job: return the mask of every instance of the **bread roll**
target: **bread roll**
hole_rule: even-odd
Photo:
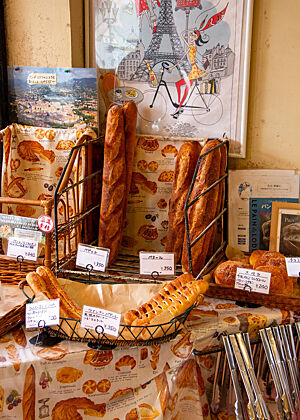
[[[26,372],[23,393],[22,404],[23,416],[23,420],[34,420],[35,418],[35,370],[33,366],[34,365],[30,365]]]
[[[269,251],[271,252],[264,252],[255,260],[253,265],[254,269],[258,269],[255,267],[267,265],[270,266],[278,266],[286,270],[286,266],[285,259],[284,255],[278,252],[273,251],[275,252]]]
[[[251,253],[250,258],[249,260],[251,265],[254,267],[256,264],[257,259],[261,257],[263,254],[267,252],[268,251],[262,250],[256,250]]]
[[[215,217],[219,202],[220,184],[201,197],[190,208],[188,212],[189,220],[190,242],[191,244],[212,221]],[[224,152],[220,149],[227,147],[225,145],[215,150],[202,158],[198,170],[193,190],[191,196],[191,202],[220,178],[221,171],[223,167],[222,159],[224,159]],[[210,245],[210,243],[214,238],[212,229],[209,229],[203,237],[192,247],[191,251],[194,277],[196,277],[204,266]],[[183,249],[182,262],[183,272],[189,272],[189,262],[186,237],[185,237]],[[201,151],[201,156],[215,147],[220,144],[220,140],[209,140]]]
[[[270,289],[269,290],[270,294],[274,293],[287,294],[291,294],[293,291],[293,280],[289,277],[288,276],[286,270],[280,267],[268,265],[264,265],[266,266],[259,266],[255,268],[255,270],[265,272],[271,273]]]
[[[233,261],[229,260],[222,263],[217,267],[214,273],[215,284],[219,284],[226,285],[234,287],[235,285],[235,280],[236,276],[237,268],[241,268],[250,269],[252,268],[250,264],[245,263],[241,261]]]
[[[104,155],[103,178],[101,202],[99,228],[99,233],[98,246],[110,249],[109,265],[113,263],[117,258],[122,237],[124,225],[124,209],[126,198],[126,158],[124,124],[124,116],[122,107],[115,105],[109,109],[107,119],[104,149]]]
[[[188,141],[181,146],[175,164],[175,172],[171,197],[169,204],[169,219],[166,246],[166,252],[175,252],[175,263],[178,263],[181,257],[185,231],[184,209],[185,203],[192,179],[200,153],[201,149],[199,142],[195,141]]]

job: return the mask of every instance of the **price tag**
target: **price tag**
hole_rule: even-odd
[[[38,302],[30,303],[26,304],[25,325],[27,329],[32,328],[36,328],[40,326],[44,326],[59,325],[59,299],[55,299],[53,300],[46,300]]]
[[[76,262],[76,266],[85,268],[89,265],[92,265],[94,271],[100,271],[105,272],[108,262],[110,250],[109,249],[96,247],[82,244],[79,244],[78,246]]]
[[[39,217],[37,221],[39,229],[43,232],[44,232],[48,233],[52,231],[54,227],[54,223],[51,217],[46,215],[43,215]]]
[[[81,328],[94,329],[98,333],[102,333],[109,334],[114,336],[118,336],[120,322],[121,318],[121,314],[105,310],[100,308],[92,307],[84,305],[83,308],[81,322]]]
[[[265,294],[269,294],[269,290],[271,277],[271,273],[264,272],[241,268],[237,268],[236,276],[235,281],[235,288],[253,292],[256,292]]]
[[[155,271],[162,275],[174,275],[174,253],[153,253],[141,251],[139,255],[140,259],[140,274],[146,275],[150,275]]]
[[[16,258],[20,255],[24,257],[23,258],[27,260],[35,261],[37,260],[38,250],[38,242],[36,241],[25,239],[26,238],[9,237],[8,239],[7,256],[11,257]]]
[[[287,268],[288,276],[293,277],[300,277],[300,257],[290,257],[285,259]]]

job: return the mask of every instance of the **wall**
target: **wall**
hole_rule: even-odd
[[[300,0],[290,0],[283,2],[279,0],[254,0],[253,35],[251,58],[247,144],[247,159],[231,159],[230,164],[231,168],[300,168],[300,133],[299,114],[300,80],[299,74],[300,60],[299,50],[300,28],[297,19],[300,15]],[[82,18],[78,12],[81,0],[6,0],[6,13],[8,56],[8,65],[25,65],[59,67],[82,65],[83,61],[82,39],[79,34],[82,26]],[[70,19],[72,19],[72,35],[70,27]]]

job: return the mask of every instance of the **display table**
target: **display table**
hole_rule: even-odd
[[[118,419],[132,420],[137,419],[168,419],[173,420],[210,418],[206,391],[210,394],[214,375],[216,355],[212,354],[195,357],[192,352],[193,348],[200,350],[211,348],[219,344],[222,332],[249,331],[251,337],[262,327],[289,320],[290,313],[284,311],[262,307],[253,309],[239,307],[234,302],[215,300],[206,298],[203,303],[192,311],[187,322],[187,329],[170,342],[155,346],[128,348],[117,348],[111,351],[96,353],[84,343],[63,341],[51,348],[36,347],[29,342],[30,337],[36,336],[37,331],[27,331],[23,335],[23,329],[0,338],[0,419],[18,419],[51,418],[55,420],[104,418],[109,420]]]

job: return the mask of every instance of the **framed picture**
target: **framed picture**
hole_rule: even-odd
[[[138,133],[183,138],[228,138],[230,142],[230,155],[234,157],[245,157],[246,145],[248,90],[252,22],[253,0],[121,0],[115,1],[94,0],[96,62],[98,70],[98,81],[100,128],[104,129],[107,109],[113,103],[120,104],[129,100],[136,102],[138,109]]]
[[[270,236],[270,242],[269,251],[276,251],[280,252],[286,256],[300,256],[300,203],[274,202],[272,204],[271,231]]]

